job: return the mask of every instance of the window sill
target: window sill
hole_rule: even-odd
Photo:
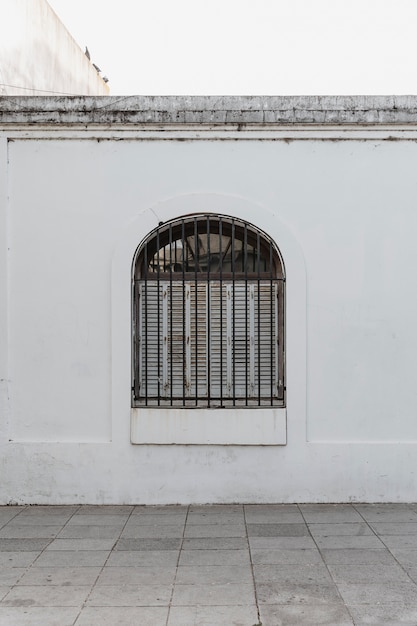
[[[168,445],[172,444],[197,445],[286,445],[286,408],[250,409],[160,409],[131,408],[131,444],[147,444]]]

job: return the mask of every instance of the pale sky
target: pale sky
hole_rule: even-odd
[[[211,95],[392,94],[417,94],[417,0],[129,0],[47,0],[83,50],[87,44],[93,61],[109,76],[110,95]]]

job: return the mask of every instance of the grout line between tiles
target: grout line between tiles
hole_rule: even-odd
[[[257,592],[255,577],[254,573],[252,556],[250,543],[249,540],[248,530],[246,516],[246,509],[243,505],[243,515],[245,527],[247,546],[250,562],[250,566],[253,584],[255,601],[256,608],[257,614],[258,624],[253,626],[262,626],[261,623],[260,611],[258,599]]]
[[[187,506],[187,510],[184,522],[183,530],[176,566],[175,572],[174,579],[172,583],[171,593],[169,601],[167,616],[166,621],[166,626],[168,626],[172,604],[176,580],[178,572],[179,565],[183,544],[185,536],[185,532],[188,518],[190,506]]]
[[[321,549],[316,540],[314,536],[312,535],[309,524],[307,521],[301,508],[298,506],[300,512],[307,527],[309,533],[320,555],[328,573],[331,578],[339,596],[344,606],[348,613],[350,618],[352,621],[352,625],[356,625],[354,619],[339,590],[338,584],[336,582],[330,570],[326,561],[323,556]]]
[[[72,625],[75,626],[81,615],[84,609],[87,605],[87,603],[91,595],[97,584],[99,578],[107,564],[108,561],[116,545],[120,538],[122,533],[126,526],[134,511],[134,506],[132,508],[123,526],[122,526],[118,536],[110,550],[105,561],[98,574],[94,582],[91,586],[90,590],[85,599],[75,620]]]

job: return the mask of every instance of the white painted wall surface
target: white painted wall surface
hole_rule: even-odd
[[[414,283],[417,264],[417,184],[416,180],[417,144],[413,141],[387,141],[375,138],[324,141],[317,135],[294,140],[146,140],[134,136],[98,141],[94,131],[69,133],[58,139],[29,132],[1,145],[0,202],[3,229],[0,257],[2,336],[8,355],[8,365],[3,353],[3,420],[1,426],[1,502],[65,503],[78,502],[100,503],[400,501],[416,501],[417,443],[417,294]],[[274,238],[283,255],[287,279],[287,444],[282,446],[188,445],[131,445],[130,438],[130,266],[137,245],[161,221],[195,211],[221,212],[251,221]]]
[[[60,94],[75,95],[108,95],[109,88],[54,12],[46,0],[0,0],[0,96]]]

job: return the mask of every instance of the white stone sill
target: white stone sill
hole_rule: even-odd
[[[131,408],[131,444],[155,444],[168,445],[172,444],[195,445],[286,445],[286,408],[250,409],[203,409]]]

